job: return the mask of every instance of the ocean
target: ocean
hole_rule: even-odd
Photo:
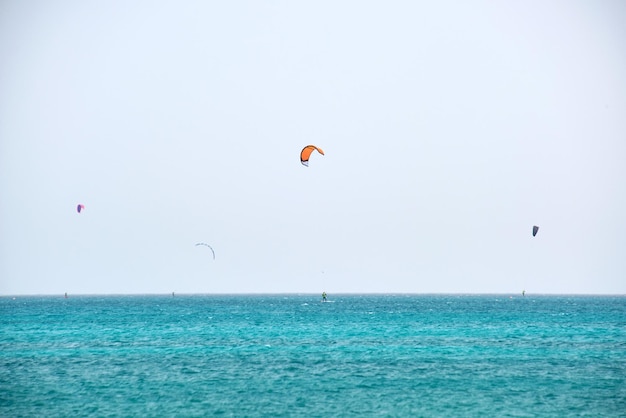
[[[159,296],[24,296],[0,298],[0,417],[138,416],[181,417],[231,416],[238,417],[419,416],[610,417],[626,416],[626,296],[480,295],[328,295],[329,303],[320,303],[321,295],[169,295]]]

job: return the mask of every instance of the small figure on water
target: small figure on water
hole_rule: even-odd
[[[322,302],[326,302],[327,300],[327,295],[325,291],[322,294]]]
[[[525,296],[525,290],[522,291],[522,296]]]
[[[67,300],[68,296],[68,295],[66,291],[64,296]]]

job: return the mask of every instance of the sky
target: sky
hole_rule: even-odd
[[[503,293],[626,294],[626,1],[583,1],[300,1],[36,1],[0,1],[0,294],[283,293]],[[299,163],[300,149],[309,144],[320,146],[326,155],[313,154],[308,168]],[[205,241],[215,250],[215,261],[207,247],[194,245]],[[541,226],[533,238],[532,225]]]

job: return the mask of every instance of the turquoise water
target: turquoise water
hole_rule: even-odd
[[[568,296],[356,295],[328,295],[332,303],[320,303],[318,295],[219,296],[207,295],[161,296],[0,297],[0,416],[404,416],[626,416],[626,297]]]

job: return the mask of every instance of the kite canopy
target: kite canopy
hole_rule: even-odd
[[[313,145],[306,145],[302,150],[300,155],[301,163],[305,166],[309,167],[308,166],[309,159],[313,151],[316,150],[322,155],[324,155],[324,153],[322,149],[317,147]]]
[[[213,255],[213,259],[215,259],[215,253],[212,247],[209,245],[205,243],[198,243],[194,245],[197,246],[204,246],[208,247],[211,251]]]
[[[77,212],[80,213],[81,213],[81,211],[86,207],[82,204],[78,204],[77,207]]]
[[[535,236],[536,236],[537,233],[539,229],[539,226],[533,226],[532,235]]]

